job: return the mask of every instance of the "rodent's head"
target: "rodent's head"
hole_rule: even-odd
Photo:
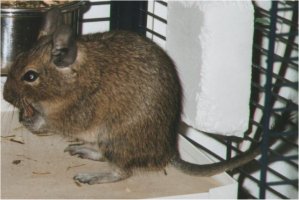
[[[76,84],[78,73],[78,65],[80,55],[77,52],[77,46],[75,37],[72,31],[71,27],[62,24],[62,19],[60,9],[52,9],[46,13],[45,20],[39,35],[39,38],[35,46],[30,50],[19,55],[16,59],[14,63],[10,68],[4,88],[4,99],[25,112],[25,115],[31,115],[34,110],[34,105],[44,101],[58,101],[62,100],[68,96],[70,92],[76,89]]]

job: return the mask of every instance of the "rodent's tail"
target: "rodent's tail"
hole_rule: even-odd
[[[171,162],[173,166],[188,174],[202,176],[210,176],[229,170],[239,167],[254,159],[258,155],[260,154],[260,150],[261,142],[260,142],[249,150],[240,154],[229,160],[210,164],[200,165],[189,163],[181,159],[178,153]],[[274,131],[278,131],[282,132],[287,130],[298,131],[298,127],[297,114],[292,111],[288,112],[284,112],[281,116],[276,118],[273,125],[272,130]],[[276,141],[275,137],[269,139],[269,146],[272,146]],[[287,123],[291,120],[295,125],[291,126]]]
[[[175,156],[171,163],[173,166],[187,174],[205,177],[212,176],[218,174],[222,172],[236,168],[243,165],[252,160],[258,155],[260,154],[260,147],[258,146],[254,148],[254,149],[246,151],[235,157],[229,160],[210,164],[206,164],[202,165],[194,164],[187,162],[181,159],[179,155]]]

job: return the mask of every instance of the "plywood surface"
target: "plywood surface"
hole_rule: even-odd
[[[83,172],[92,172],[105,171],[109,170],[109,165],[104,162],[99,162],[81,159],[62,152],[69,143],[68,139],[56,135],[48,136],[38,136],[34,135],[15,122],[16,115],[12,118],[11,113],[2,114],[1,127],[1,198],[8,198],[92,198],[96,199],[109,198],[153,198],[207,192],[212,188],[220,186],[220,183],[211,178],[194,177],[185,174],[171,167],[166,167],[167,176],[164,171],[158,172],[138,172],[128,179],[120,182],[100,185],[88,185],[75,183],[72,178],[76,173]]]

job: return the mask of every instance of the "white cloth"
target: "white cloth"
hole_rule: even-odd
[[[249,106],[251,75],[251,63],[254,25],[254,11],[253,6],[250,1],[235,2],[229,1],[169,1],[168,6],[167,33],[166,50],[175,62],[177,66],[184,90],[184,94],[183,121],[189,125],[199,130],[207,132],[225,135],[232,135],[242,137],[244,132],[248,129],[249,113]]]

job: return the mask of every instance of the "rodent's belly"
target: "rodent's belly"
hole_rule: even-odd
[[[78,127],[73,127],[68,124],[60,123],[60,121],[59,120],[51,119],[45,117],[40,114],[36,113],[36,114],[29,118],[24,118],[20,117],[20,122],[29,130],[33,133],[36,134],[41,134],[52,133],[62,135],[81,140],[82,141],[90,143],[96,143],[98,140],[98,136],[101,132],[101,134],[103,138],[106,133],[105,128],[101,128],[100,126],[96,127],[92,127],[88,129],[78,129]],[[65,126],[62,125],[64,124]]]
[[[40,115],[37,114],[29,118],[24,118],[20,117],[20,122],[28,129],[33,133],[36,134],[43,134],[49,132],[49,127],[48,127],[45,119]]]

